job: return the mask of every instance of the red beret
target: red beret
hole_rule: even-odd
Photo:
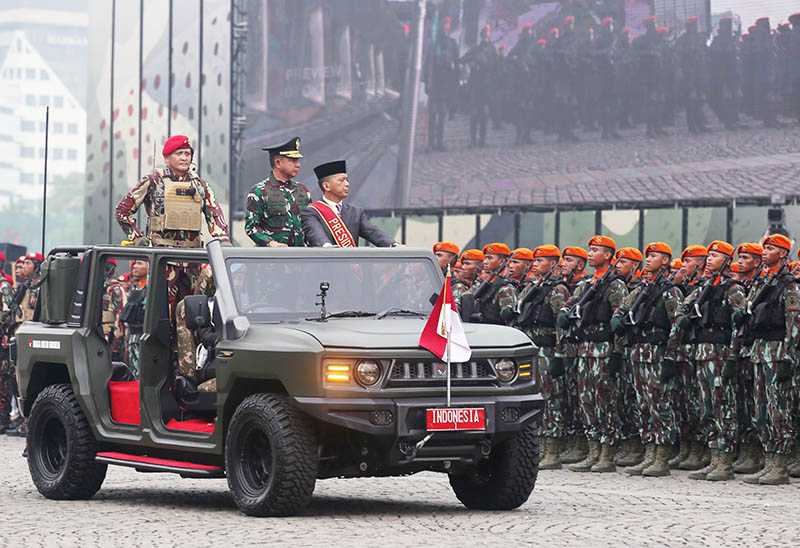
[[[533,250],[533,258],[552,258],[557,259],[561,257],[561,253],[558,247],[554,245],[550,244],[544,244],[539,246]]]
[[[483,251],[484,254],[491,254],[507,256],[511,255],[511,251],[507,244],[503,243],[491,243],[484,246]]]
[[[672,257],[672,249],[669,245],[664,242],[652,242],[646,246],[645,251],[645,255],[651,252],[656,252],[661,253]]]
[[[578,247],[567,247],[563,250],[562,257],[567,256],[571,256],[579,258],[584,260],[588,260],[588,255],[587,251],[582,248]]]
[[[6,256],[4,252],[0,251],[0,262],[5,262],[6,260]]]
[[[484,253],[480,250],[476,249],[466,249],[461,256],[461,261],[484,261],[485,257]]]
[[[44,261],[44,256],[39,252],[32,252],[25,255],[24,260],[30,260],[34,262],[40,262],[40,263]]]
[[[791,239],[781,234],[770,234],[764,241],[763,246],[770,245],[784,249],[791,252],[792,244]]]
[[[730,243],[723,241],[719,240],[715,240],[708,246],[707,251],[708,253],[715,252],[721,253],[728,256],[732,257],[734,253],[734,247]]]
[[[541,46],[545,46],[547,45],[547,41],[545,38],[541,38],[536,41],[537,45]]]
[[[604,27],[609,27],[613,22],[613,18],[609,16],[602,18],[601,25]]]
[[[681,257],[684,261],[688,257],[700,257],[705,258],[708,254],[706,247],[701,245],[695,244],[691,244],[686,247],[683,252]]]
[[[532,261],[534,257],[532,251],[527,248],[518,248],[513,251],[511,258],[521,261]]]
[[[162,150],[162,154],[164,157],[168,156],[174,152],[181,149],[187,148],[193,152],[193,149],[187,136],[183,135],[174,135],[165,140]]]
[[[595,235],[588,241],[588,246],[596,246],[605,247],[611,249],[612,251],[616,251],[616,242],[611,238],[606,236],[600,235]]]
[[[436,243],[433,247],[433,252],[435,253],[441,251],[450,253],[454,255],[458,255],[460,251],[459,247],[453,242],[446,241]]]
[[[738,246],[736,251],[738,255],[743,253],[754,255],[761,256],[763,252],[763,246],[758,243],[743,243]]]
[[[624,247],[618,250],[615,257],[616,259],[623,258],[637,262],[641,262],[643,259],[641,251],[635,248],[629,247]]]

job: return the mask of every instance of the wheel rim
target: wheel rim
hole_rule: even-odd
[[[35,446],[39,450],[33,452],[40,471],[50,480],[56,479],[64,470],[67,460],[68,448],[66,430],[63,423],[56,415],[49,413],[40,420],[40,427],[36,429]]]
[[[269,437],[263,429],[251,423],[243,430],[241,438],[241,456],[239,474],[240,484],[248,496],[258,496],[269,488],[272,480],[273,454]]]

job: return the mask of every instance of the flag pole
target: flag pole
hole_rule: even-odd
[[[451,319],[452,309],[450,304],[447,300],[449,291],[445,292],[444,304],[447,308],[447,322],[446,357],[446,407],[451,407],[451,336],[452,325]],[[447,288],[450,278],[450,264],[447,270],[445,285]]]

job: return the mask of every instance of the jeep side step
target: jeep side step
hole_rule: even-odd
[[[115,465],[131,467],[141,472],[162,472],[175,473],[185,478],[225,478],[225,472],[223,467],[154,457],[116,452],[98,452],[95,461]]]

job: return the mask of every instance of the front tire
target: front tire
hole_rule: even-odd
[[[483,461],[474,469],[462,474],[451,474],[449,478],[450,484],[457,498],[465,507],[475,510],[505,511],[517,508],[526,502],[534,488],[538,474],[539,448],[537,429],[536,424],[530,424],[512,438],[494,448],[492,454],[487,461]]]
[[[251,516],[287,516],[295,514],[309,504],[313,494],[318,470],[317,444],[311,420],[292,406],[287,397],[268,394],[258,394],[246,398],[239,406],[230,422],[226,438],[225,459],[228,484],[234,499],[241,512]]]
[[[32,479],[39,492],[46,498],[56,500],[82,500],[91,498],[100,488],[105,478],[108,465],[95,462],[97,446],[87,420],[70,386],[62,384],[46,386],[35,400],[29,417],[27,442],[28,464]]]

